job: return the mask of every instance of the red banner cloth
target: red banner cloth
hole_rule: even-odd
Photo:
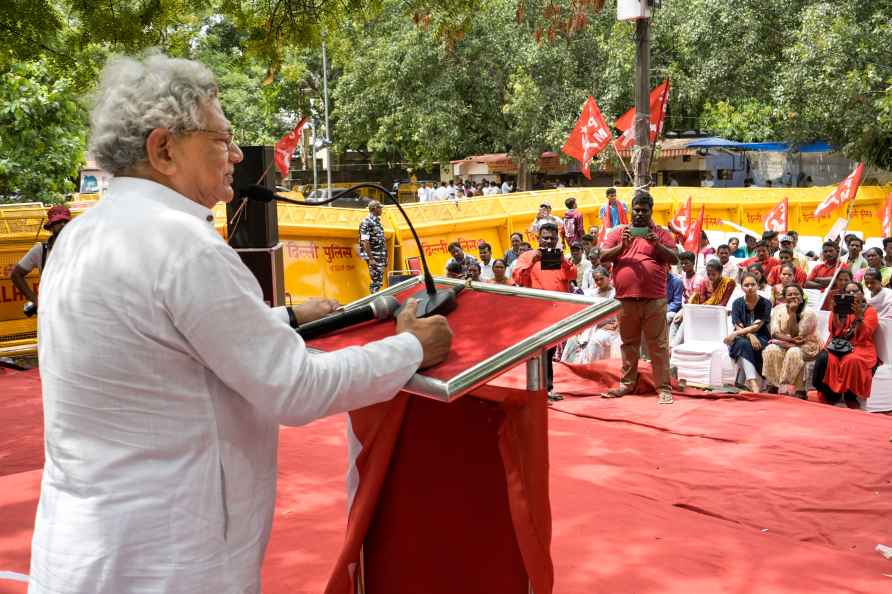
[[[696,255],[700,254],[699,253],[702,235],[702,230],[705,213],[705,205],[701,204],[701,209],[697,219],[689,226],[685,237],[684,246],[685,250],[689,251]]]
[[[482,387],[450,404],[402,394],[392,401],[350,412],[351,456],[348,486],[349,520],[346,538],[325,594],[351,594],[361,574],[360,552],[365,564],[364,580],[368,592],[444,594],[450,593],[527,592],[527,577],[537,593],[552,592],[553,570],[550,555],[550,519],[545,394],[513,389]],[[458,308],[447,316],[454,333],[453,349],[447,361],[424,374],[446,381],[493,355],[584,308],[586,304],[562,303],[466,290],[459,295]],[[379,339],[394,332],[393,321],[360,325],[310,342],[310,346],[330,351]],[[401,301],[419,289],[413,288],[400,295]],[[483,559],[488,571],[479,571]],[[478,510],[489,510],[480,518]]]
[[[613,136],[609,129],[597,104],[593,97],[589,96],[584,106],[576,125],[561,150],[566,154],[578,160],[581,165],[581,170],[586,179],[591,179],[589,165],[592,159],[609,143]]]
[[[487,594],[492,592],[526,594],[531,583],[535,592],[552,593],[554,574],[550,553],[551,521],[548,487],[547,411],[545,393],[503,388],[483,388],[450,404],[402,394],[394,400],[350,413],[352,464],[348,472],[351,482],[347,500],[350,506],[346,538],[325,592],[329,594],[352,594],[361,575],[368,594],[452,594]]]
[[[789,209],[789,202],[788,197],[784,197],[771,211],[769,211],[763,219],[763,231],[774,231],[780,233],[785,233],[788,231]]]
[[[814,213],[815,217],[826,215],[846,203],[855,199],[862,179],[864,166],[861,162],[852,173],[848,176],[819,204]]]
[[[692,199],[689,195],[685,206],[677,212],[669,224],[669,229],[678,235],[685,237],[691,223],[692,213]]]
[[[300,141],[302,129],[308,120],[307,116],[300,119],[300,120],[293,130],[281,138],[275,145],[275,154],[274,158],[276,167],[283,177],[287,178],[290,167],[290,161],[295,150]]]
[[[668,102],[670,83],[668,79],[651,91],[650,97],[650,126],[649,141],[652,145],[663,131],[666,109]],[[617,150],[629,149],[635,146],[635,128],[634,123],[636,111],[634,106],[616,120],[614,127],[624,133],[615,141],[614,145]]]
[[[885,202],[883,211],[882,226],[882,232],[884,237],[888,237],[892,236],[892,192],[890,192]]]

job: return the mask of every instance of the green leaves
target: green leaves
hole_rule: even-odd
[[[0,202],[14,202],[37,201],[50,202],[61,201],[65,193],[73,192],[80,168],[84,161],[86,126],[86,114],[77,101],[72,80],[53,75],[44,60],[12,64],[0,76]]]

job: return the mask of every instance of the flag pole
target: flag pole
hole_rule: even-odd
[[[838,257],[837,265],[834,270],[834,273],[827,287],[823,292],[819,310],[823,309],[824,305],[831,294],[837,278],[843,263],[841,257]],[[843,241],[850,222],[852,212],[854,208],[856,197],[852,198],[847,207],[846,220],[846,225],[840,232],[839,238]]]
[[[615,146],[616,139],[613,139],[610,144],[621,163],[622,166],[628,178],[633,181],[633,185],[635,183],[634,178],[625,163],[622,157],[618,151]]]

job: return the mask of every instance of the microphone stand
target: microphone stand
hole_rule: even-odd
[[[305,201],[297,200],[276,194],[267,188],[255,185],[249,187],[245,190],[246,195],[242,200],[251,199],[268,202],[272,200],[304,206],[321,206],[343,197],[358,189],[366,187],[373,188],[385,195],[390,203],[396,206],[410,230],[417,247],[423,270],[424,289],[411,296],[417,300],[416,313],[417,317],[427,317],[433,315],[445,315],[457,308],[457,295],[464,289],[463,285],[447,289],[438,289],[429,268],[420,239],[410,219],[399,202],[390,191],[380,185],[371,183],[363,183],[351,187],[336,197],[332,196],[320,201]]]

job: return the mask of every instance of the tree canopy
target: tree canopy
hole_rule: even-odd
[[[81,164],[86,133],[87,98],[108,55],[158,47],[172,55],[191,57],[207,63],[218,76],[224,105],[242,143],[271,143],[302,114],[321,115],[321,42],[324,36],[331,54],[332,138],[339,149],[356,149],[420,165],[486,152],[507,152],[529,164],[544,150],[559,150],[589,93],[595,97],[609,122],[633,105],[634,26],[616,21],[615,3],[598,0],[144,0],[111,0],[101,3],[66,0],[8,0],[0,16],[0,83],[9,92],[24,80],[38,102],[24,110],[25,96],[12,95],[0,125],[0,195],[56,196],[71,186],[67,181]],[[892,0],[742,0],[733,3],[708,0],[672,0],[656,12],[653,22],[652,84],[672,78],[667,129],[695,129],[740,140],[828,141],[851,158],[892,169],[892,5]],[[36,136],[54,154],[49,160],[25,146]],[[8,171],[33,171],[33,178],[45,180],[40,189]],[[55,125],[53,137],[41,131]],[[47,169],[46,161],[65,161]]]

